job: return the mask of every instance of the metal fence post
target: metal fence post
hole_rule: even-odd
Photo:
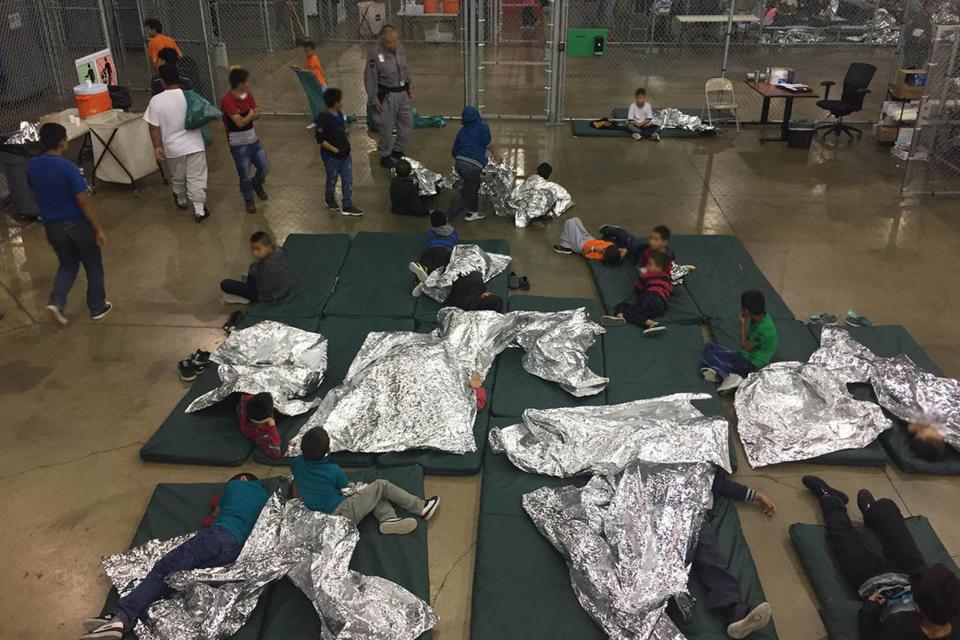
[[[211,92],[211,100],[217,102],[218,88],[213,63],[211,56],[211,49],[210,34],[207,22],[207,13],[205,9],[206,0],[198,0],[198,9],[199,9],[203,39],[204,50],[207,61],[207,68],[209,76]]]
[[[720,77],[726,78],[726,73],[733,26],[733,20],[736,4],[734,0],[731,0],[728,16],[726,32],[723,58]]]

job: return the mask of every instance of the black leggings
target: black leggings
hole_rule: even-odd
[[[424,251],[420,258],[420,263],[428,273],[442,267],[446,267],[449,263],[451,256],[451,250],[445,247],[430,247]]]
[[[257,302],[257,293],[256,288],[252,280],[244,281],[228,279],[221,281],[220,288],[225,293],[238,296],[245,298],[251,302]]]

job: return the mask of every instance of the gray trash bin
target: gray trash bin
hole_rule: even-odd
[[[26,170],[29,160],[43,151],[39,143],[13,144],[6,144],[0,141],[0,162],[3,166],[14,213],[25,218],[36,218],[39,214],[39,210],[27,183]]]
[[[789,148],[800,149],[809,149],[816,132],[815,123],[807,121],[797,121],[789,123],[787,141]]]

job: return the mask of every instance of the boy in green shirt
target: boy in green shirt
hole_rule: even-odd
[[[765,312],[765,297],[761,291],[751,290],[742,294],[739,332],[740,350],[736,351],[712,341],[704,345],[701,356],[702,361],[706,366],[701,369],[701,375],[710,382],[721,382],[717,392],[725,393],[734,391],[746,376],[770,363],[776,350],[778,341],[777,330],[771,317]]]

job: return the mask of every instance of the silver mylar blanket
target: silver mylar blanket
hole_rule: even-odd
[[[472,427],[476,417],[475,397],[467,382],[475,372],[484,378],[497,354],[513,344],[526,349],[522,364],[529,373],[556,383],[573,395],[593,395],[603,390],[608,380],[589,371],[586,351],[604,330],[590,320],[585,308],[554,313],[471,311],[445,307],[438,314],[439,327],[430,334],[410,332],[376,332],[369,334],[350,367],[342,385],[330,391],[315,412],[288,445],[287,456],[299,455],[301,438],[311,428],[322,425],[330,435],[331,451],[380,452],[425,448],[460,454],[477,450]]]
[[[683,640],[683,636],[665,613],[667,599],[677,597],[689,605],[687,553],[699,535],[710,500],[714,469],[709,463],[661,465],[633,462],[616,476],[595,476],[583,487],[543,488],[523,496],[523,507],[536,526],[566,560],[573,589],[581,605],[612,640]]]
[[[156,602],[149,610],[149,622],[138,621],[135,631],[140,640],[215,640],[232,636],[244,625],[266,586],[286,576],[299,587],[313,604],[320,618],[323,638],[343,640],[376,639],[414,639],[435,625],[437,619],[429,605],[398,585],[382,578],[365,576],[349,569],[349,563],[359,538],[358,529],[345,518],[307,510],[298,499],[283,503],[275,493],[264,508],[240,555],[233,564],[223,567],[185,571],[168,576],[168,584],[177,591],[173,598]],[[104,570],[122,597],[127,594],[146,576],[158,559],[191,536],[182,536],[166,541],[153,540],[124,553],[103,559]]]
[[[703,123],[700,117],[686,114],[680,110],[675,108],[663,108],[656,111],[652,120],[653,124],[657,125],[661,128],[666,129],[666,128],[681,129],[697,132],[708,131],[714,130],[714,126]]]
[[[456,244],[453,249],[448,265],[444,268],[436,269],[430,273],[425,283],[423,292],[431,298],[441,303],[445,301],[454,282],[460,277],[476,271],[482,274],[484,282],[488,282],[505,270],[510,265],[511,257],[507,255],[487,253],[478,246],[471,244]]]
[[[532,175],[511,191],[509,196],[500,207],[495,206],[495,212],[498,216],[513,218],[517,228],[525,228],[533,219],[548,217],[559,217],[573,206],[573,201],[569,193],[561,186],[538,175]]]
[[[17,132],[8,137],[4,142],[6,144],[24,144],[28,142],[39,142],[39,127],[27,121],[21,121]]]
[[[327,363],[327,340],[322,334],[309,332],[274,321],[263,321],[251,327],[232,332],[223,344],[211,354],[210,359],[219,365],[217,371],[221,381],[219,387],[195,399],[184,411],[190,413],[214,405],[236,392],[254,394],[264,392],[271,392],[276,410],[286,415],[296,415],[304,413],[317,405],[319,401],[307,401],[302,399],[317,389],[322,382]]]
[[[661,397],[607,406],[524,410],[522,423],[490,430],[489,444],[495,452],[505,452],[514,465],[527,472],[563,477],[585,474],[612,474],[620,472],[630,463],[639,460],[655,463],[690,463],[709,461],[731,472],[727,420],[722,417],[705,417],[690,401],[710,399],[710,394],[680,393]]]
[[[420,196],[432,196],[438,194],[438,186],[443,184],[444,178],[441,174],[431,171],[418,161],[412,158],[404,156],[404,158],[411,166],[412,171],[411,175],[414,179],[418,187],[418,192]],[[394,169],[391,174],[396,175],[396,170]]]

